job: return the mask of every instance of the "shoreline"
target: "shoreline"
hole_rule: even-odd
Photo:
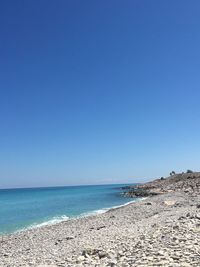
[[[0,266],[38,266],[42,265],[53,266],[67,266],[71,267],[78,266],[185,266],[187,265],[176,265],[181,259],[175,254],[178,252],[168,248],[169,254],[165,257],[173,261],[173,265],[151,265],[154,261],[158,262],[164,256],[158,254],[161,249],[165,252],[166,246],[161,237],[164,236],[168,239],[177,238],[183,239],[183,230],[192,225],[194,229],[199,219],[190,219],[196,216],[196,204],[200,201],[199,197],[195,199],[181,192],[177,192],[148,198],[142,201],[135,202],[119,208],[109,210],[104,213],[77,219],[75,223],[71,220],[22,232],[16,234],[12,234],[1,243],[0,258]],[[192,262],[192,265],[187,266],[199,266],[200,261],[199,250],[200,234],[197,232],[190,237],[188,246],[192,246],[195,250],[186,263]],[[187,254],[189,250],[181,240],[177,249],[181,250]],[[148,252],[150,242],[153,247],[151,253]],[[179,234],[178,227],[183,229]],[[173,247],[174,241],[168,244]],[[148,265],[143,265],[149,260]],[[167,201],[170,205],[164,204]],[[157,236],[153,237],[156,231]],[[189,212],[191,217],[187,217]],[[126,261],[128,265],[123,265]],[[183,217],[182,221],[178,219]],[[105,254],[106,256],[98,257]],[[193,261],[194,257],[197,262]]]
[[[135,201],[124,206],[110,209],[103,213],[71,220],[65,221],[52,225],[36,228],[7,236],[5,239],[0,241],[0,267],[6,267],[10,266],[15,267],[28,266],[47,267],[81,267],[85,266],[92,267],[148,267],[156,267],[160,266],[169,267],[200,267],[200,196],[199,191],[187,189],[177,191],[177,187],[174,184],[175,191],[146,198],[141,201]],[[194,183],[194,179],[190,180],[185,181],[190,184]]]
[[[68,221],[76,221],[82,218],[84,218],[91,217],[103,214],[116,209],[122,208],[133,203],[141,201],[147,198],[143,197],[139,198],[136,198],[133,200],[127,202],[127,203],[115,206],[113,206],[109,208],[103,208],[98,210],[90,211],[92,212],[83,213],[77,216],[73,217],[68,217],[67,215],[63,215],[55,217],[54,216],[51,220],[45,221],[41,223],[35,223],[25,228],[20,229],[10,233],[5,233],[1,234],[0,232],[0,238],[8,237],[19,233],[23,233],[27,231],[45,227],[52,226]],[[60,218],[59,220],[59,217],[67,217],[65,218]],[[57,222],[52,222],[55,221]]]

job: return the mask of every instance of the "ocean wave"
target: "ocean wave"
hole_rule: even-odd
[[[126,204],[118,205],[106,208],[96,210],[83,213],[77,216],[71,217],[69,217],[65,215],[53,217],[52,219],[42,222],[38,223],[34,223],[27,227],[19,230],[15,232],[21,232],[27,230],[31,230],[37,228],[53,225],[66,221],[71,220],[78,220],[76,219],[87,217],[99,215],[107,212],[111,210],[118,209],[118,208],[126,206],[137,201],[140,201],[145,199],[147,198],[142,198],[138,199],[135,199],[131,201],[124,203]]]
[[[65,215],[61,215],[63,216],[57,216],[52,218],[52,219],[42,222],[38,223],[34,223],[22,229],[17,230],[16,232],[20,232],[28,230],[32,230],[33,229],[42,227],[47,226],[54,225],[61,222],[66,221],[70,219],[71,218]]]
[[[134,200],[129,202],[128,202],[124,204],[110,207],[109,208],[105,208],[89,212],[84,213],[79,216],[79,217],[83,217],[94,216],[96,215],[105,213],[111,210],[119,208],[130,204],[136,201]]]

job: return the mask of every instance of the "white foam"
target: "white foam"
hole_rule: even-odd
[[[126,206],[137,201],[141,201],[147,198],[139,198],[141,199],[136,199],[125,203],[125,204],[118,205],[107,208],[97,210],[89,212],[84,213],[75,218],[71,218],[74,219],[81,218],[90,216],[94,216],[96,215],[105,213],[111,210]]]
[[[15,232],[21,232],[27,230],[29,230],[42,227],[52,225],[65,221],[69,220],[69,217],[65,215],[60,216],[54,217],[50,220],[39,223],[34,223],[29,226],[24,228],[17,231]]]
[[[111,210],[126,206],[137,201],[141,201],[147,198],[139,198],[141,199],[136,199],[128,202],[124,204],[101,209],[88,212],[84,213],[81,214],[75,217],[69,217],[65,215],[53,217],[52,219],[41,223],[35,223],[25,228],[21,229],[15,232],[20,232],[22,231],[29,230],[46,226],[54,225],[58,223],[70,220],[78,220],[76,219],[87,217],[99,215],[107,212],[110,210]]]
[[[46,226],[51,225],[64,221],[69,220],[69,217],[65,215],[63,215],[61,216],[55,217],[48,221],[37,224],[34,224],[29,227],[29,229],[32,228],[36,228]]]

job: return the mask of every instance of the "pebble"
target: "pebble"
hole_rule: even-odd
[[[2,239],[3,240],[0,244],[0,267],[19,267],[23,266],[50,267],[59,267],[63,266],[68,267],[136,267],[156,267],[160,266],[171,267],[200,267],[200,213],[198,209],[200,208],[200,194],[184,187],[186,191],[172,192],[156,196],[116,209],[100,215],[71,220],[51,226],[34,229],[14,234]]]

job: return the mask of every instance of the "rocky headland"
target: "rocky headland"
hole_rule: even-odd
[[[66,266],[72,267],[77,266],[106,267],[104,266],[117,267],[134,267],[138,266],[143,267],[153,266],[180,267],[200,267],[200,173],[193,173],[191,174],[177,174],[165,179],[163,178],[142,185],[138,185],[136,189],[128,188],[126,193],[135,197],[134,193],[130,193],[139,190],[146,192],[146,198],[123,207],[113,209],[103,214],[67,221],[50,226],[29,230],[3,237],[0,241],[0,266],[18,267],[19,266],[47,266],[51,267]]]
[[[176,192],[181,191],[186,193],[190,193],[199,192],[200,190],[200,172],[193,172],[189,173],[184,173],[171,175],[171,176],[166,178],[162,177],[153,181],[135,186],[129,186],[125,187],[126,191],[121,194],[128,197],[144,197],[157,195],[172,192]]]

